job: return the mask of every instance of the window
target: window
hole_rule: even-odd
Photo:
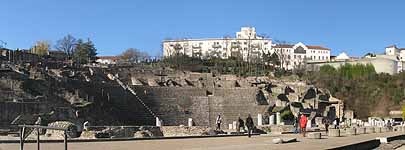
[[[244,45],[247,45],[247,42],[244,42]]]
[[[269,43],[267,42],[263,43],[266,45]]]

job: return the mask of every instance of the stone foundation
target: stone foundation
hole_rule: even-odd
[[[328,136],[333,137],[340,137],[341,136],[340,133],[340,129],[329,129],[328,134]]]

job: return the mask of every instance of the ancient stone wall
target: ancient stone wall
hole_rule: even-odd
[[[187,125],[188,118],[193,118],[194,124],[200,126],[215,126],[215,120],[218,114],[221,114],[223,119],[223,128],[227,127],[240,116],[245,119],[250,112],[257,125],[257,114],[266,112],[269,106],[267,105],[257,105],[256,101],[256,97],[257,88],[222,88],[204,89],[192,87],[185,88],[177,87],[157,87],[135,86],[136,90],[148,106],[152,107],[153,111],[162,119],[164,125]],[[206,95],[208,90],[210,94]]]

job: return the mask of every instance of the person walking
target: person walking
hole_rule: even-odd
[[[239,117],[238,118],[238,133],[242,132],[241,131],[242,128],[245,132],[245,125],[243,120]]]
[[[249,114],[247,118],[246,119],[246,124],[248,131],[248,136],[250,139],[252,131],[254,127],[254,123],[252,118],[250,114]]]
[[[328,118],[324,118],[323,121],[325,128],[326,134],[328,134],[329,125],[330,123]]]
[[[216,130],[219,130],[217,131],[221,130],[220,127],[221,127],[222,119],[220,114],[219,113],[216,119],[216,123],[217,125]]]
[[[293,127],[294,125],[294,129],[293,133],[295,134],[299,133],[299,115],[298,113],[298,117],[294,117],[294,122]]]
[[[302,114],[300,118],[300,126],[301,132],[303,135],[304,138],[306,135],[306,129],[307,121],[308,121],[306,116],[303,114]]]
[[[390,120],[388,120],[386,126],[390,132],[391,130],[392,132],[392,125]]]
[[[335,128],[335,129],[339,129],[340,127],[340,118],[336,118],[335,121],[336,121]]]

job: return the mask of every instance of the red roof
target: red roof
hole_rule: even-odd
[[[106,59],[113,60],[117,60],[120,58],[117,56],[97,56],[97,59]]]
[[[331,49],[320,46],[315,46],[307,45],[305,46],[309,49],[316,49],[325,50],[329,50]]]
[[[331,49],[320,46],[308,45],[304,45],[309,49],[314,49],[325,50],[329,50]],[[286,44],[278,44],[274,46],[272,47],[274,48],[293,48],[294,45]]]

